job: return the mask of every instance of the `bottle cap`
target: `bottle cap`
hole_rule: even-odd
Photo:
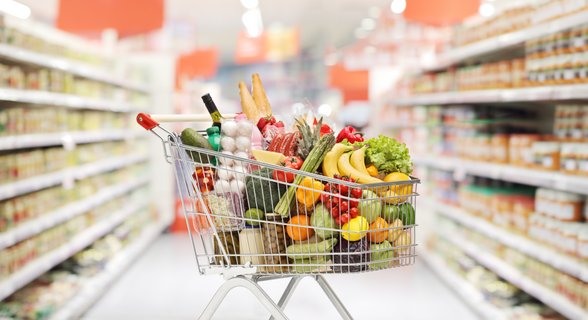
[[[219,134],[219,132],[220,132],[218,127],[214,126],[213,127],[207,128],[206,131],[207,135],[210,136],[214,134]]]

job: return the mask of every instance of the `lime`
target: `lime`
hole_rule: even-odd
[[[392,223],[396,219],[400,219],[403,223],[403,225],[411,225],[415,224],[415,211],[410,203],[405,203],[398,205],[393,205],[387,204],[383,206],[382,212],[382,216],[388,223]]]
[[[263,220],[264,218],[264,213],[262,210],[255,208],[251,208],[245,212],[244,217],[246,219],[246,223],[253,226],[257,226],[261,223],[258,221],[251,221],[254,220]]]

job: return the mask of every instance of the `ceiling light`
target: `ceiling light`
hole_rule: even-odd
[[[324,115],[324,116],[328,116],[331,114],[332,110],[331,106],[327,104],[323,104],[319,106],[317,111],[319,112],[317,113]]]
[[[365,29],[361,28],[357,28],[354,30],[354,34],[357,39],[363,39],[367,38],[367,37],[369,33]]]
[[[263,32],[263,24],[261,14],[259,8],[254,8],[256,9],[251,9],[244,13],[242,17],[242,21],[246,28],[247,32],[250,37],[256,37],[260,36]]]
[[[248,9],[252,9],[256,8],[259,4],[259,1],[257,0],[241,0],[242,5],[246,8]]]
[[[371,7],[369,10],[369,14],[371,18],[377,19],[381,16],[382,12],[381,8],[377,7]]]
[[[479,14],[485,17],[488,17],[495,13],[495,7],[491,4],[486,3],[479,6]]]
[[[31,13],[31,9],[27,6],[12,0],[0,0],[0,11],[2,11],[9,14],[21,19],[25,19],[29,17]]]
[[[374,30],[376,26],[376,22],[374,19],[368,18],[366,18],[361,21],[361,27],[366,30]]]
[[[404,0],[393,0],[393,1],[391,4],[391,11],[394,13],[399,14],[403,12],[406,8],[406,1]]]

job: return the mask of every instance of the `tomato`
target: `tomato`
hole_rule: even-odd
[[[338,205],[341,201],[341,198],[337,196],[333,196],[333,199],[332,200],[334,205]]]
[[[356,218],[359,214],[359,210],[358,209],[354,207],[349,210],[349,214],[351,218],[352,219]]]
[[[328,192],[332,191],[331,190],[331,184],[326,184],[324,188],[323,187],[323,191]]]
[[[347,212],[349,208],[349,202],[347,201],[342,201],[339,206],[342,213],[343,212]]]
[[[338,189],[340,194],[345,195],[349,192],[349,187],[345,185],[339,185]]]
[[[336,224],[340,226],[342,225],[341,221],[341,217],[337,216],[335,219]]]
[[[363,193],[364,192],[360,189],[356,188],[354,189],[352,189],[351,193],[353,197],[358,199],[362,197]]]
[[[303,160],[300,158],[296,156],[290,156],[284,161],[284,165],[288,168],[290,168],[298,170],[300,169],[303,163]]]
[[[359,201],[354,200],[350,200],[349,203],[350,208],[354,208],[358,207],[359,203]]]
[[[348,221],[349,223],[349,214],[345,213],[340,216],[340,222],[343,224],[347,223]]]
[[[339,207],[338,206],[331,208],[331,215],[334,217],[338,217],[340,213]]]
[[[328,194],[321,194],[321,201],[322,203],[326,203],[330,198],[330,195]]]
[[[330,200],[327,200],[326,204],[325,204],[327,208],[328,209],[330,209],[328,210],[332,209],[333,205],[332,199],[328,199]]]
[[[274,170],[273,175],[274,180],[281,182],[291,183],[295,179],[295,175],[292,173],[279,170]]]

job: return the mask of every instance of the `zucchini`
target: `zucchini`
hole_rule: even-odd
[[[332,238],[316,243],[294,244],[287,247],[286,252],[289,258],[296,260],[314,258],[328,253],[332,251],[337,242],[337,238]],[[309,255],[302,255],[307,254]]]
[[[327,153],[332,149],[335,144],[335,138],[334,133],[328,133],[323,136],[311,151],[299,171],[314,173],[320,166]],[[289,215],[291,205],[298,186],[302,183],[304,176],[302,175],[297,175],[294,181],[285,194],[283,194],[273,212],[280,214],[283,218],[287,218]]]
[[[321,257],[317,259],[296,259],[293,264],[297,264],[301,266],[296,266],[294,267],[294,271],[298,273],[308,273],[318,269],[323,265],[327,263],[324,257]],[[312,264],[311,267],[307,265]]]

